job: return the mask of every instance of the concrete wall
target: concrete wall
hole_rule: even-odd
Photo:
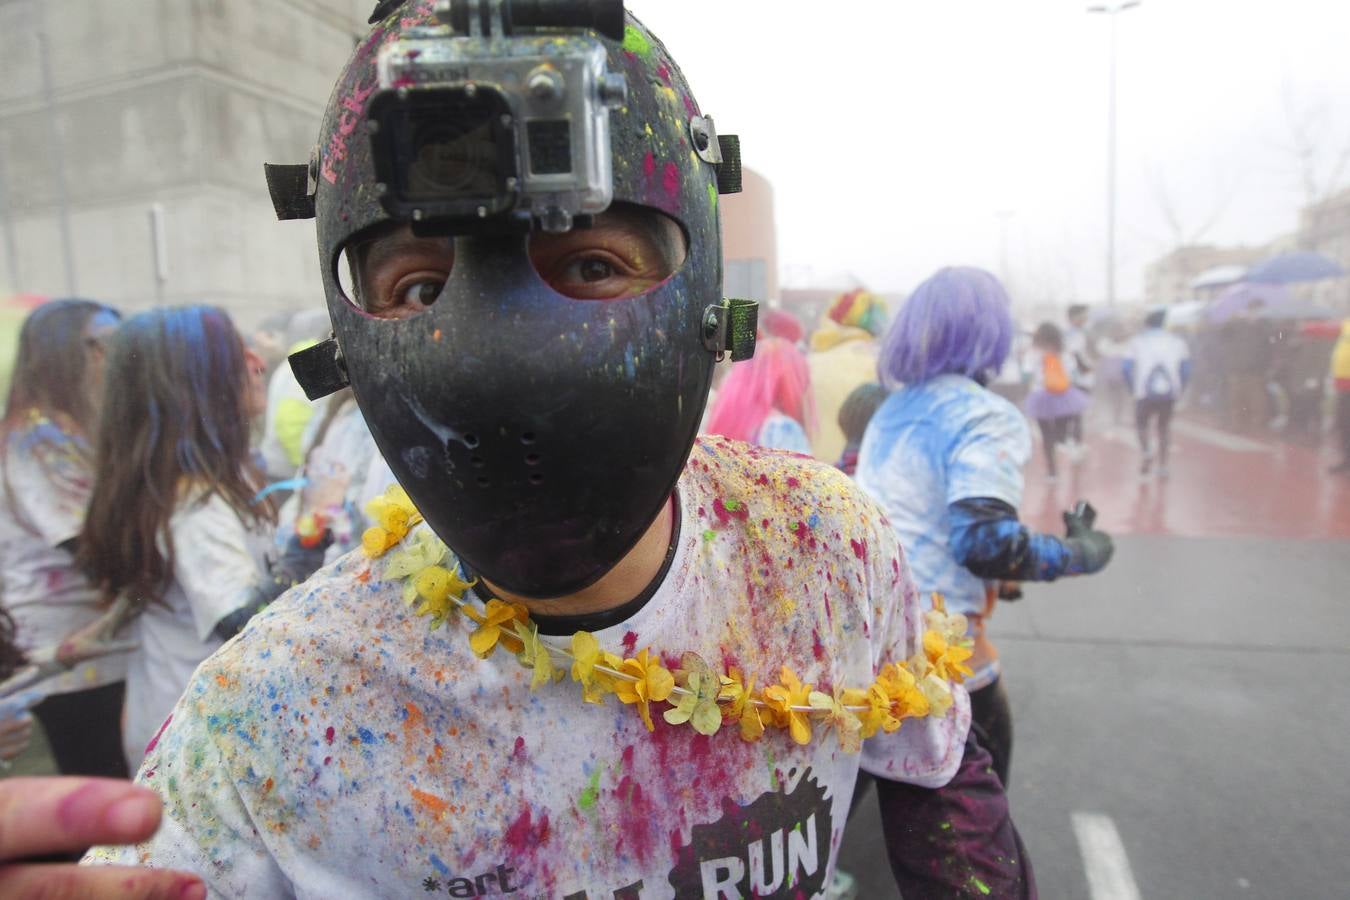
[[[59,151],[64,160],[65,192],[77,292],[133,309],[162,302],[212,302],[228,307],[246,325],[265,313],[322,304],[312,223],[276,223],[263,181],[262,162],[305,162],[317,137],[320,116],[337,74],[363,29],[374,0],[0,0],[0,294],[10,290],[53,295],[67,293],[60,223]],[[164,210],[169,280],[156,285],[148,209],[157,202]],[[38,34],[46,34],[53,104],[44,91]]]

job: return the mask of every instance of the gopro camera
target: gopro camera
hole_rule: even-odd
[[[411,222],[414,233],[468,233],[538,229],[559,233],[609,207],[613,194],[609,112],[627,102],[625,76],[608,70],[605,46],[583,29],[591,29],[617,40],[623,38],[623,0],[442,0],[435,7],[440,24],[408,31],[404,38],[382,48],[378,58],[379,87],[367,105],[367,121],[382,204],[391,217]]]

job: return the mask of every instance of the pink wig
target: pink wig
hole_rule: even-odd
[[[734,364],[718,391],[707,425],[707,432],[753,443],[766,418],[776,410],[796,420],[808,434],[814,433],[816,423],[808,366],[804,354],[792,344],[778,337],[765,337],[758,342],[752,359]]]

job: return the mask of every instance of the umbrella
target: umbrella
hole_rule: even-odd
[[[1205,317],[1211,324],[1218,324],[1250,308],[1254,304],[1260,304],[1260,314],[1264,316],[1267,310],[1287,306],[1291,303],[1291,297],[1287,289],[1280,285],[1258,284],[1243,282],[1231,286],[1223,291],[1205,310]]]
[[[1200,320],[1205,307],[1207,305],[1205,301],[1184,301],[1166,307],[1165,323],[1170,328],[1188,327],[1197,324]]]
[[[1278,285],[1312,281],[1344,275],[1345,271],[1335,262],[1321,254],[1309,251],[1293,251],[1274,256],[1252,267],[1244,278],[1245,282]]]
[[[1190,281],[1189,286],[1194,289],[1222,287],[1242,280],[1247,271],[1247,267],[1242,265],[1219,265],[1207,269]]]

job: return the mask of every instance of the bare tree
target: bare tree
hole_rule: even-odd
[[[1287,131],[1282,148],[1291,161],[1306,206],[1312,206],[1329,198],[1343,185],[1350,166],[1350,133],[1343,124],[1345,118],[1340,106],[1333,106],[1325,96],[1308,102],[1301,101],[1287,78],[1282,85],[1281,96]]]

